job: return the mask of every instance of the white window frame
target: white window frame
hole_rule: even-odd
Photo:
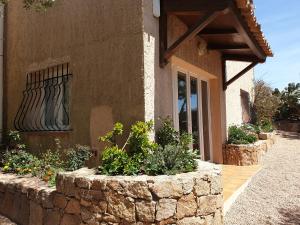
[[[186,75],[187,99],[188,99],[187,103],[188,117],[188,132],[192,134],[192,128],[191,107],[191,103],[190,98],[191,100],[190,82],[192,77],[197,79],[198,103],[198,118],[199,138],[200,144],[199,142],[201,156],[202,160],[205,160],[204,157],[205,156],[204,149],[203,122],[202,101],[202,87],[201,82],[203,81],[207,82],[207,90],[208,104],[209,132],[210,160],[208,161],[213,161],[212,140],[211,127],[210,92],[210,79],[197,73],[192,72],[177,65],[172,65],[172,76],[173,98],[173,116],[174,126],[177,131],[179,131],[178,105],[178,73],[180,72]]]

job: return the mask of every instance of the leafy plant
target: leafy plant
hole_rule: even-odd
[[[117,175],[124,174],[124,170],[126,165],[128,161],[128,154],[124,151],[116,146],[111,146],[113,147],[106,147],[102,155],[102,164],[99,168],[99,171],[104,174],[111,175]]]
[[[31,154],[23,150],[14,150],[10,151],[7,151],[4,156],[3,161],[3,165],[4,165],[2,169],[3,172],[11,173],[15,173],[20,175],[31,174],[29,173],[35,174],[39,170],[40,166],[41,163],[39,159]]]
[[[270,120],[274,117],[277,112],[280,105],[280,98],[277,96],[273,94],[273,89],[267,83],[262,80],[257,80],[256,79],[254,88],[255,96],[255,97],[253,105],[253,113],[254,111],[253,119],[253,123],[258,123],[258,124],[262,121],[266,120]]]
[[[25,150],[26,146],[22,141],[22,139],[21,135],[19,131],[10,130],[8,133],[7,138],[8,136],[8,142],[6,148],[6,150]]]
[[[228,143],[231,144],[250,144],[255,142],[258,140],[257,136],[251,133],[246,133],[248,132],[241,127],[236,126],[232,126],[230,127],[229,128]]]
[[[261,131],[266,132],[273,132],[274,130],[272,122],[269,120],[264,120],[266,121],[262,121],[260,124],[260,127]]]
[[[172,121],[170,118],[167,118],[162,120],[161,119],[162,123],[161,127],[156,133],[156,139],[157,143],[163,147],[164,147],[167,145],[175,145],[179,143],[179,132],[174,129]]]
[[[114,126],[112,131],[108,132],[105,136],[101,137],[100,136],[98,140],[103,142],[107,142],[111,144],[116,146],[117,144],[117,137],[123,134],[123,124],[122,124],[118,122],[114,125]]]
[[[197,155],[195,151],[191,149],[186,149],[179,145],[167,145],[164,147],[158,147],[158,149],[148,154],[145,160],[144,170],[146,174],[151,175],[159,175],[164,174],[171,175],[179,173],[190,172],[197,168],[197,163],[196,161]]]
[[[65,166],[66,170],[70,171],[74,171],[84,167],[86,161],[90,159],[91,155],[92,156],[90,147],[86,146],[78,145],[76,145],[74,150],[74,148],[69,149],[66,154],[66,162]]]

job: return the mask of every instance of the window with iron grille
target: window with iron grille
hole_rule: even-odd
[[[68,64],[62,64],[53,67],[27,74],[26,88],[23,92],[23,98],[14,121],[15,128],[20,131],[66,131],[70,130],[70,100],[71,82],[72,74],[70,73]]]

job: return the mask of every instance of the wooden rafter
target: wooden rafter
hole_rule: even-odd
[[[217,18],[221,13],[220,11],[211,11],[206,14],[206,15],[202,17],[191,27],[176,41],[168,48],[164,54],[164,58],[167,60],[185,43],[192,39],[193,38],[202,30],[209,24]]]
[[[226,61],[223,57],[222,63],[223,79],[223,89],[224,91],[227,90],[228,86],[234,82],[245,74],[256,66],[256,65],[260,62],[256,61],[253,62],[229,80],[227,82],[226,67]]]
[[[224,54],[223,56],[224,60],[233,61],[249,62],[253,62],[256,61],[260,63],[264,63],[265,61],[265,59],[259,59],[258,57],[251,55],[244,55],[228,54]]]
[[[221,51],[226,50],[242,50],[249,49],[249,46],[244,44],[236,45],[225,45],[209,44],[207,48],[210,50],[217,50]]]

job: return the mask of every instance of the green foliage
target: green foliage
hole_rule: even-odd
[[[16,131],[10,131],[8,136],[9,138],[9,144],[6,151],[1,161],[2,165],[2,171],[8,173],[15,173],[20,175],[31,174],[40,178],[46,182],[51,186],[55,185],[55,180],[57,173],[66,169],[69,170],[74,170],[79,169],[84,166],[85,161],[91,157],[90,148],[85,146],[76,145],[74,149],[63,149],[59,139],[55,139],[56,148],[53,150],[50,149],[40,155],[39,158],[25,151],[22,146],[26,146],[22,143],[22,139],[20,133]]]
[[[169,118],[165,118],[167,119],[162,120],[162,124],[160,129],[156,132],[156,138],[157,144],[162,145],[160,146],[164,147],[167,145],[175,145],[179,143],[179,136],[180,136],[178,131],[176,131],[172,124],[173,124],[171,119]]]
[[[272,122],[269,120],[264,120],[266,121],[262,121],[259,126],[260,126],[261,131],[264,132],[273,132],[274,130]]]
[[[21,175],[29,174],[31,173],[35,174],[39,169],[41,163],[39,159],[31,154],[23,150],[13,150],[11,151],[7,151],[4,156],[3,161],[3,165],[4,165],[2,169],[3,172],[11,173],[15,173]]]
[[[117,137],[123,134],[123,124],[122,124],[118,122],[114,125],[114,126],[113,130],[109,132],[104,136],[103,137],[99,137],[99,141],[106,142],[107,142],[113,145],[117,145],[116,140]]]
[[[54,4],[56,0],[23,0],[23,2],[24,8],[29,9],[33,9],[37,11],[44,11],[50,7],[52,7]],[[2,4],[6,4],[10,1],[8,0],[0,0],[0,3]]]
[[[150,132],[153,131],[153,121],[145,122],[140,122],[140,121],[132,125],[130,134],[128,140],[128,151],[129,155],[139,154],[143,154],[146,155],[149,149],[151,149],[155,147],[155,146],[154,142],[149,139]]]
[[[15,131],[11,130],[8,133],[7,138],[8,136],[8,142],[6,148],[6,150],[25,150],[26,147],[24,143],[22,143],[22,139],[21,135],[19,131]]]
[[[157,144],[149,139],[150,132],[153,130],[153,122],[138,122],[132,125],[130,134],[122,149],[121,149],[116,145],[106,147],[102,156],[102,164],[99,168],[99,173],[110,175],[136,175],[141,173],[145,173],[150,175],[169,174],[174,174],[192,171],[196,168],[197,164],[195,159],[197,158],[196,153],[192,150],[190,148],[192,141],[192,135],[186,134],[181,135],[173,128],[169,119],[163,121],[161,129],[158,130],[157,135]],[[126,145],[128,152],[125,151]]]
[[[148,154],[145,160],[144,170],[146,174],[151,175],[159,175],[164,174],[171,175],[181,173],[194,171],[197,167],[197,163],[196,161],[197,155],[195,151],[187,149],[180,145],[166,145],[165,147],[159,146],[158,149]]]
[[[242,129],[248,133],[255,134],[259,134],[261,131],[261,129],[259,125],[256,125],[248,123],[247,124],[243,124],[241,127],[241,129]]]
[[[277,121],[278,120],[300,120],[300,83],[289,83],[287,87],[281,92],[277,89],[273,93],[278,96],[280,99],[280,104],[279,111],[276,116]]]
[[[266,120],[270,120],[274,117],[278,110],[280,104],[280,100],[279,97],[273,94],[273,89],[267,83],[262,80],[258,80],[256,81],[255,82],[255,88],[254,86],[255,97],[253,105],[253,113],[254,111],[253,119],[253,123],[259,123],[262,121]]]
[[[90,147],[86,146],[78,145],[76,145],[74,150],[74,148],[69,149],[66,154],[66,162],[65,166],[66,170],[70,171],[74,171],[84,167],[86,160],[87,162],[90,158],[92,156]]]
[[[236,126],[232,126],[230,127],[229,128],[228,143],[231,144],[250,144],[255,142],[258,140],[257,136],[253,134],[248,132],[244,129],[241,127]]]
[[[99,168],[99,170],[102,174],[113,175],[117,175],[124,174],[124,170],[126,165],[128,161],[128,154],[124,151],[120,149],[116,146],[111,146],[113,147],[106,147],[102,155],[102,164]]]

